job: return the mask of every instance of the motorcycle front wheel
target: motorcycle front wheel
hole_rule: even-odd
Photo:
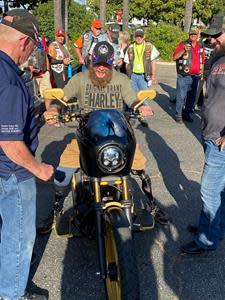
[[[138,271],[137,267],[131,230],[129,227],[118,227],[117,223],[120,216],[119,213],[115,213],[109,220],[105,222],[105,248],[106,270],[105,288],[107,297],[108,300],[139,300],[139,284]],[[112,221],[112,217],[115,219]]]

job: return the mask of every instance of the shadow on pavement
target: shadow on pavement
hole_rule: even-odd
[[[166,283],[176,296],[179,299],[183,299],[182,294],[186,286],[190,286],[192,282],[191,275],[189,279],[183,278],[182,273],[186,271],[179,267],[182,262],[182,258],[179,251],[180,245],[186,242],[188,235],[186,229],[186,227],[189,223],[196,224],[200,208],[200,204],[199,193],[200,185],[193,180],[189,180],[184,174],[181,168],[177,154],[173,151],[157,133],[149,128],[144,128],[139,125],[137,129],[141,130],[145,135],[146,140],[149,150],[152,154],[157,162],[158,168],[164,184],[168,192],[168,196],[173,198],[173,204],[163,208],[170,217],[172,217],[172,224],[168,227],[162,227],[166,242],[159,240],[155,241],[159,248],[163,253],[163,270]],[[193,292],[190,288],[189,293]],[[156,300],[159,298],[150,298]]]
[[[40,221],[40,220],[44,220],[50,213],[53,207],[54,201],[54,188],[53,177],[50,181],[46,182],[36,179],[37,189],[36,206],[37,212],[37,227]],[[42,294],[47,295],[47,292],[37,287],[33,284],[32,280],[37,270],[43,255],[50,236],[50,234],[44,235],[39,235],[37,234],[35,243],[34,247],[35,261],[31,266],[31,268],[28,283],[28,288],[35,292],[39,292]],[[63,151],[68,143],[74,138],[74,134],[70,133],[65,136],[63,140],[57,141],[52,142],[46,146],[41,156],[42,161],[53,165],[55,169],[59,162],[60,155]]]
[[[170,86],[164,83],[159,83],[159,86],[166,92],[171,96],[168,97],[167,95],[163,94],[158,94],[156,101],[163,110],[174,119],[174,114],[175,116],[175,108],[176,104],[170,102],[171,97],[174,98],[176,94],[176,90]],[[191,117],[194,119],[193,123],[189,123],[185,121],[183,123],[188,129],[196,138],[200,143],[202,142],[201,135],[201,113],[199,109],[198,109],[196,110],[195,110]],[[174,126],[178,127],[179,129],[180,124],[178,124],[174,121]]]

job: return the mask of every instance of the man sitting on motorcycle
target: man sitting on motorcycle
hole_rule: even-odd
[[[85,112],[89,112],[95,110],[107,108],[116,109],[124,111],[126,107],[131,107],[135,100],[136,96],[133,92],[129,78],[125,75],[116,71],[113,69],[114,53],[113,47],[108,42],[104,41],[98,43],[94,48],[92,55],[92,63],[87,72],[79,73],[72,77],[64,88],[64,100],[67,101],[72,98],[77,98],[78,104]],[[73,173],[77,171],[80,167],[79,160],[79,148],[75,138],[65,149],[60,158],[60,162],[55,173],[54,181],[56,190],[55,209],[62,206],[63,201],[68,191]],[[157,222],[167,226],[169,221],[167,216],[158,208],[152,195],[150,177],[145,173],[146,159],[137,144],[132,167],[133,172],[141,178],[142,182],[142,188],[148,198],[147,209]],[[49,125],[57,125],[56,119],[51,117],[59,115],[58,106],[46,100],[46,111],[44,114]],[[46,234],[50,232],[52,228],[54,217],[54,209],[51,214],[38,228],[38,233],[42,234]],[[138,109],[143,116],[149,116],[153,114],[150,106],[143,105]]]

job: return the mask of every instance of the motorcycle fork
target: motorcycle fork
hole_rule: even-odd
[[[100,275],[102,279],[106,279],[106,263],[104,247],[104,239],[103,232],[102,227],[103,229],[102,219],[103,207],[104,203],[101,202],[101,194],[99,181],[96,177],[93,182],[94,193],[95,203],[96,223],[96,231],[97,245],[98,249],[99,263]]]
[[[99,260],[100,275],[102,279],[105,279],[107,275],[106,272],[106,260],[105,256],[104,237],[102,217],[103,211],[104,213],[105,206],[101,199],[101,192],[100,183],[99,179],[95,178],[91,181],[93,182],[93,186],[95,202],[96,224],[96,233],[98,250]],[[123,176],[121,185],[122,187],[122,200],[119,202],[114,202],[109,203],[108,207],[111,207],[111,205],[114,207],[118,206],[118,209],[123,209],[127,218],[127,219],[132,230],[132,217],[131,210],[132,206],[131,199],[129,199],[129,195],[128,178],[127,176]]]
[[[128,179],[128,178],[129,177],[125,176],[123,177],[122,178],[122,198],[123,200],[121,202],[122,205],[125,213],[130,225],[130,226],[132,230],[132,212],[131,214],[132,205],[129,192]]]

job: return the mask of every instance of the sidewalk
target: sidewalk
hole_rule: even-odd
[[[188,223],[197,224],[201,206],[199,194],[201,176],[203,164],[203,153],[201,144],[200,117],[200,111],[195,112],[193,123],[178,124],[173,120],[174,110],[174,105],[169,102],[169,97],[175,95],[176,73],[175,64],[157,64],[158,81],[157,88],[157,99],[151,103],[155,113],[149,121],[149,128],[142,128],[138,126],[135,130],[137,139],[148,160],[147,170],[152,179],[153,193],[157,202],[172,217],[172,224],[168,227],[156,226],[153,230],[134,235],[138,262],[141,293],[141,300],[225,300],[225,287],[223,281],[225,274],[224,241],[221,242],[217,251],[194,257],[184,257],[179,254],[180,245],[191,239],[191,235],[185,230]],[[40,263],[33,280],[37,285],[49,291],[49,300],[104,300],[104,286],[96,274],[98,267],[95,242],[84,239],[59,239],[53,232],[50,236],[39,237],[35,247]],[[40,144],[37,155],[43,161],[57,165],[61,153],[65,145],[73,136],[74,128],[55,128],[44,126],[40,133]],[[53,183],[38,183],[38,221],[48,215],[53,199]],[[138,186],[134,186],[135,191],[139,191]]]

